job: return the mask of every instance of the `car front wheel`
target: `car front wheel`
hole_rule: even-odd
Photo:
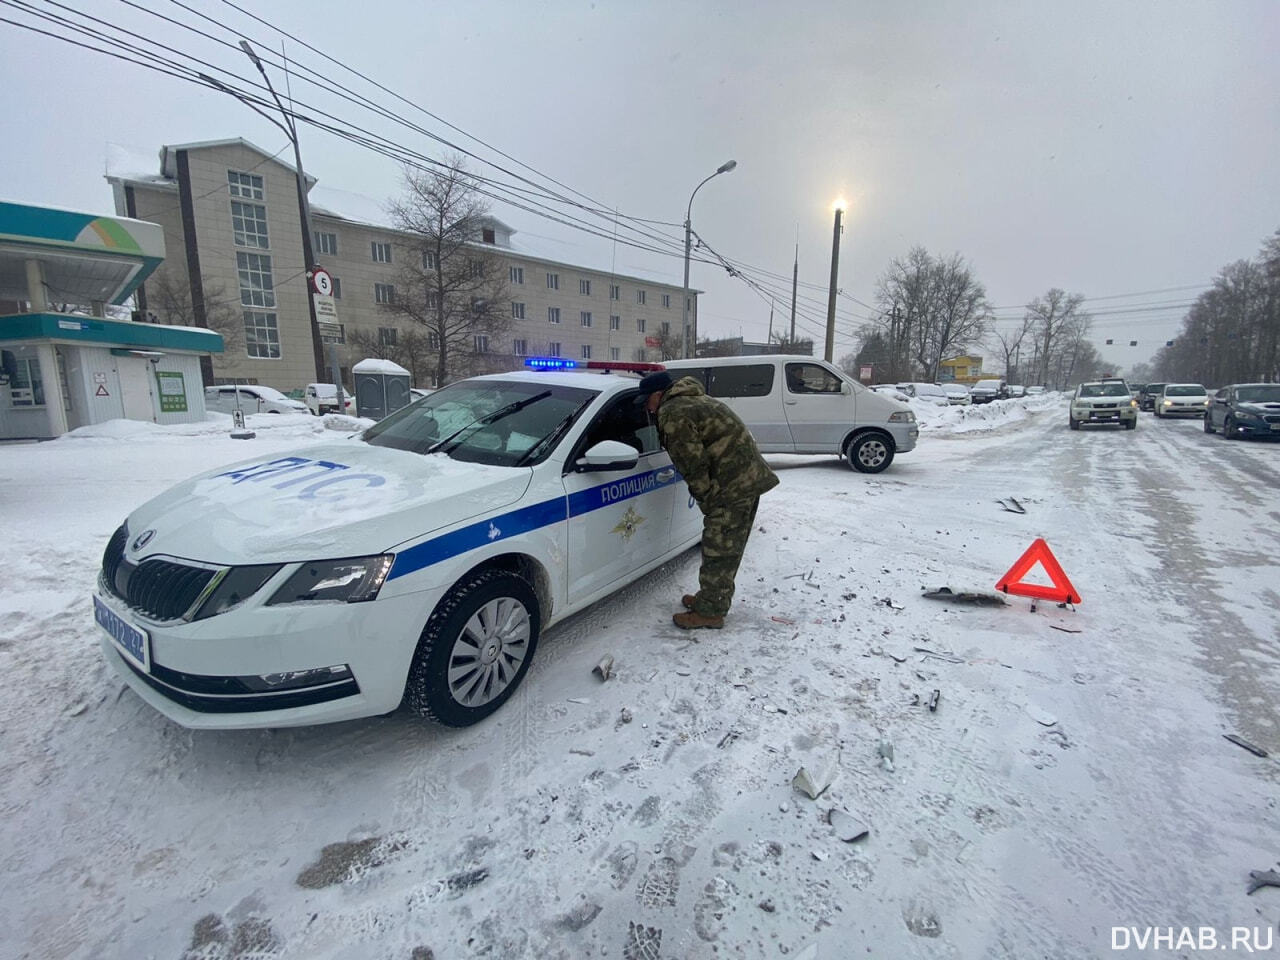
[[[470,726],[496,711],[514,693],[528,671],[540,635],[540,608],[535,592],[526,580],[509,572],[493,569],[479,572],[451,590],[432,613],[420,637],[406,683],[405,700],[415,713],[450,727]]]
[[[1080,430],[1080,425],[1079,421],[1069,415],[1069,428],[1072,430]]]
[[[1235,431],[1235,420],[1229,415],[1224,419],[1223,430],[1223,437],[1229,440],[1237,439],[1237,435]]]
[[[858,472],[867,473],[879,473],[886,469],[892,462],[894,455],[894,447],[892,441],[883,434],[873,432],[863,434],[851,440],[845,448],[845,457],[850,467]]]
[[[1136,418],[1132,419],[1126,420],[1124,424],[1126,430],[1132,430],[1136,429]]]
[[[1212,434],[1215,432],[1212,422],[1211,416],[1206,412],[1203,421],[1203,428],[1205,433]]]

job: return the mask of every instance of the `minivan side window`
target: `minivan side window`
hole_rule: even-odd
[[[774,364],[713,367],[708,370],[708,378],[707,391],[710,396],[727,398],[742,397],[759,397],[769,395],[772,391],[775,373]]]
[[[788,392],[798,394],[841,394],[841,380],[825,368],[814,363],[786,363],[786,380]]]

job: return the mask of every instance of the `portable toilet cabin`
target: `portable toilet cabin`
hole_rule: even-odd
[[[353,368],[354,386],[358,416],[378,420],[411,403],[409,371],[389,360],[369,358],[360,361]]]

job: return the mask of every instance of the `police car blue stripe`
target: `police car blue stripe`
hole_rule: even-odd
[[[617,481],[600,485],[563,497],[559,497],[480,521],[406,549],[397,554],[388,579],[395,579],[478,548],[499,539],[506,539],[603,508],[644,494],[676,482],[680,479],[678,473],[662,481],[657,474],[674,469],[665,467]]]

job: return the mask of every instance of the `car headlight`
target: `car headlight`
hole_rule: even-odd
[[[1135,399],[1131,399],[1131,407],[1138,407],[1138,401]]]
[[[891,414],[889,418],[889,422],[895,422],[899,423],[916,421],[916,417],[913,411],[899,411]]]
[[[375,599],[392,566],[394,556],[389,554],[334,560],[309,561],[305,563],[268,599],[268,605],[308,602],[338,601],[351,603],[369,601]]]
[[[200,620],[226,612],[250,597],[281,569],[281,564],[230,567],[223,570],[212,579],[204,591],[204,597],[191,620]]]
[[[1258,415],[1244,410],[1237,410],[1232,413],[1237,420],[1254,420],[1258,419]]]

